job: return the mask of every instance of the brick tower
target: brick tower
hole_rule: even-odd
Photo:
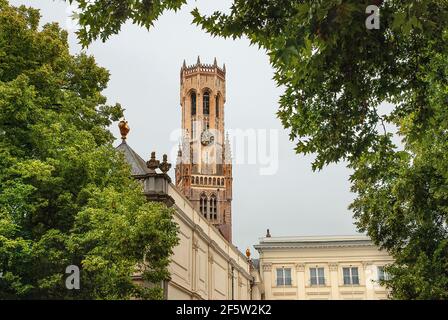
[[[179,151],[175,172],[176,178],[176,185],[203,216],[220,230],[223,235],[228,241],[232,242],[232,214],[231,210],[232,192],[232,170],[230,144],[228,138],[224,134],[225,127],[224,118],[226,95],[225,65],[221,69],[217,64],[216,57],[213,65],[202,64],[198,56],[197,64],[188,67],[184,61],[180,74],[180,103],[182,111],[182,128],[184,133]]]

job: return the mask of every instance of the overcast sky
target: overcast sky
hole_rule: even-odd
[[[108,88],[105,93],[111,103],[119,102],[126,108],[125,115],[131,128],[127,141],[144,159],[148,159],[151,151],[156,151],[159,157],[164,153],[170,153],[177,142],[170,140],[171,133],[181,127],[181,112],[179,101],[179,71],[184,58],[188,65],[195,63],[199,54],[203,63],[212,63],[215,56],[219,65],[226,64],[227,95],[225,121],[227,129],[255,129],[278,130],[279,156],[278,172],[272,175],[261,175],[259,169],[266,166],[258,164],[235,164],[233,168],[233,243],[242,250],[258,242],[258,238],[265,235],[267,227],[273,236],[314,235],[343,235],[356,233],[351,213],[347,208],[354,196],[349,190],[348,179],[350,172],[343,164],[332,165],[319,172],[311,172],[311,157],[295,154],[293,145],[276,115],[281,90],[272,79],[273,72],[265,52],[249,45],[248,41],[213,38],[191,23],[190,11],[197,6],[205,13],[230,7],[230,1],[205,1],[192,1],[178,13],[168,12],[162,16],[151,31],[129,24],[123,27],[119,35],[111,37],[107,43],[96,42],[86,51],[96,58],[97,63],[110,71],[111,77]],[[12,5],[24,4],[41,9],[42,22],[58,21],[62,27],[71,29],[69,38],[71,53],[77,53],[81,50],[70,22],[70,8],[63,0],[10,1]],[[119,137],[116,126],[111,130]],[[174,169],[170,174],[174,179]],[[176,159],[170,159],[174,165]]]

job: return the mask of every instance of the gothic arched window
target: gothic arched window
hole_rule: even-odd
[[[201,194],[200,199],[200,212],[206,219],[207,217],[207,200],[207,196],[205,194]]]
[[[213,193],[210,198],[210,204],[209,209],[210,207],[210,214],[216,221],[217,217],[217,200],[215,195]]]
[[[196,94],[195,92],[191,92],[190,96],[191,98],[191,114],[192,116],[196,115]]]
[[[209,92],[205,92],[203,96],[203,114],[205,115],[209,115],[210,98]]]
[[[216,117],[219,117],[219,97],[217,94],[215,101],[215,105],[216,109],[215,111]]]

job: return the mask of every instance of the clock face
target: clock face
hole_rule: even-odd
[[[214,141],[214,137],[212,133],[208,130],[204,130],[201,135],[201,143],[205,146],[212,144]]]

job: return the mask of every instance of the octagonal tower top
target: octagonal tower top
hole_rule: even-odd
[[[207,64],[201,63],[199,55],[196,64],[188,66],[184,60],[183,64],[180,71],[180,75],[181,83],[183,83],[184,78],[190,76],[198,74],[206,74],[213,75],[215,74],[222,78],[225,81],[226,67],[224,63],[222,68],[218,66],[216,56],[213,64]]]

